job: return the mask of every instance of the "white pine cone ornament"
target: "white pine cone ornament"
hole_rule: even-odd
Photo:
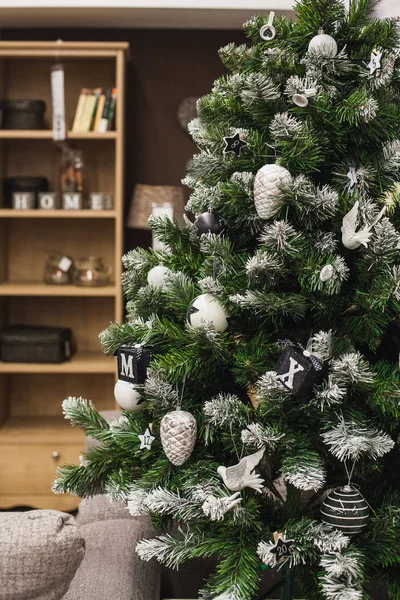
[[[259,217],[266,220],[275,216],[279,208],[277,201],[281,195],[281,188],[289,185],[292,181],[292,177],[289,171],[285,168],[276,164],[266,164],[257,172],[254,184],[254,198],[256,211]]]
[[[173,465],[180,466],[184,464],[191,455],[196,442],[197,432],[197,424],[193,415],[187,411],[177,410],[167,413],[163,418],[160,425],[160,435],[162,446],[167,457]]]

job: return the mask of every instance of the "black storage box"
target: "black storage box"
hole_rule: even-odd
[[[15,325],[7,328],[0,335],[0,359],[5,362],[38,363],[60,363],[69,359],[71,355],[71,349],[72,333],[70,329],[64,328],[23,325]]]
[[[16,176],[14,177],[8,177],[4,179],[3,186],[3,195],[6,207],[11,208],[12,206],[12,198],[14,192],[34,192],[36,197],[35,207],[37,204],[38,192],[47,192],[49,188],[48,180],[46,177],[32,176]]]
[[[44,113],[45,115],[46,106],[45,102],[41,100],[10,100],[2,102],[2,125],[3,129],[14,130],[40,130],[45,128]]]

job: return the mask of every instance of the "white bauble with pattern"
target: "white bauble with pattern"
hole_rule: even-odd
[[[336,56],[338,51],[337,43],[333,37],[329,35],[319,31],[318,35],[314,36],[309,43],[308,50],[320,56],[323,56],[328,58],[332,58]]]
[[[254,200],[257,213],[260,218],[266,220],[275,216],[277,212],[276,207],[276,203],[282,193],[282,188],[289,185],[292,181],[292,177],[289,171],[285,168],[276,164],[266,164],[257,172],[254,184]]]
[[[186,411],[180,410],[176,410],[166,414],[163,418],[160,425],[160,437],[164,452],[171,463],[176,466],[181,466],[188,460],[191,455],[195,445],[197,436],[197,424],[193,415]]]
[[[224,332],[228,326],[228,314],[222,305],[216,297],[209,293],[205,293],[198,296],[192,301],[188,308],[187,315],[187,322],[191,325],[195,326],[200,326],[208,324],[213,326],[218,332]]]

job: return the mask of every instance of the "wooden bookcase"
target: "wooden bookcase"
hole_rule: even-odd
[[[84,445],[83,434],[64,420],[61,411],[61,400],[70,395],[91,398],[99,409],[114,408],[113,387],[115,379],[115,360],[104,357],[97,335],[112,321],[122,321],[123,302],[120,282],[123,245],[124,94],[126,43],[28,42],[0,42],[0,99],[43,99],[47,103],[46,122],[49,129],[36,131],[0,130],[0,178],[19,175],[47,176],[51,189],[57,189],[60,156],[58,144],[52,141],[50,70],[55,61],[61,61],[65,70],[65,99],[67,127],[71,127],[81,88],[118,87],[115,130],[104,134],[67,132],[72,146],[84,151],[86,193],[102,191],[114,193],[114,209],[105,211],[79,210],[15,210],[7,208],[0,197],[0,329],[10,324],[30,324],[68,327],[72,329],[77,351],[69,361],[59,364],[12,363],[0,362],[0,509],[23,505],[64,510],[76,509],[78,498],[52,494],[51,487],[57,466],[65,462],[77,462]],[[54,250],[74,257],[100,255],[113,267],[113,284],[105,287],[93,288],[47,285],[43,283],[45,255]]]

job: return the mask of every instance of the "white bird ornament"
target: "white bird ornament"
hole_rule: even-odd
[[[264,454],[265,449],[263,448],[257,452],[240,460],[238,464],[227,468],[223,466],[218,467],[217,471],[227,488],[232,491],[239,491],[247,487],[251,488],[260,493],[263,487],[264,480],[259,475],[254,473],[255,468],[261,460]]]
[[[362,245],[368,248],[368,243],[372,235],[371,230],[375,226],[385,213],[386,207],[384,207],[370,225],[365,226],[365,227],[357,232],[356,230],[357,226],[359,206],[359,201],[356,201],[353,207],[343,218],[341,230],[342,234],[342,242],[345,247],[352,250],[359,248]]]

